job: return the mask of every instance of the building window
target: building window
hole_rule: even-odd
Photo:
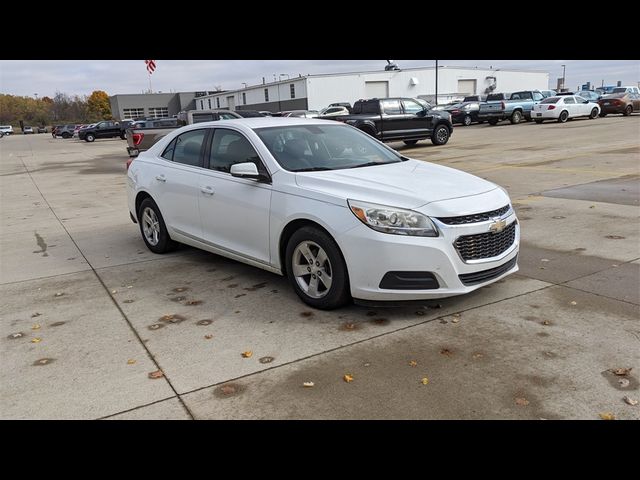
[[[220,108],[220,99],[218,96],[216,99],[217,108]]]
[[[169,118],[168,107],[151,107],[147,110],[149,111],[149,116],[155,118]]]
[[[204,101],[202,100],[200,100],[200,107],[203,111],[204,109]]]
[[[211,100],[209,97],[208,102],[208,107],[209,109],[213,108],[211,106]]]
[[[144,108],[126,108],[124,109],[123,110],[123,120],[132,120],[137,118],[144,117]]]
[[[242,99],[243,105],[246,105],[246,94],[244,91],[242,94]]]
[[[265,88],[264,91],[265,102],[269,102],[269,93],[268,88]]]
[[[290,95],[291,99],[297,98],[295,96],[295,84],[290,84]]]

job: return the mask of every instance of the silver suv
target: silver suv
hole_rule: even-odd
[[[0,133],[1,131],[3,135],[10,135],[14,133],[13,131],[13,127],[10,125],[0,125]]]

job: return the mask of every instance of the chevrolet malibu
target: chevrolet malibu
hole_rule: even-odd
[[[468,293],[518,271],[519,224],[506,191],[493,183],[451,168],[409,159],[352,126],[326,120],[264,117],[202,123],[176,129],[130,163],[127,175],[128,203],[132,220],[139,224],[143,240],[151,251],[164,254],[180,242],[288,277],[294,291],[307,305],[322,309],[338,308],[352,300],[365,304],[439,298]]]

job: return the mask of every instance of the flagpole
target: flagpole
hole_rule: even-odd
[[[148,72],[149,82],[149,93],[153,93],[152,90],[151,76],[151,72]]]

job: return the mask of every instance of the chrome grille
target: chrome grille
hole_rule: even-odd
[[[457,239],[454,244],[463,260],[475,260],[496,257],[510,248],[513,244],[515,240],[517,222],[513,222],[500,233],[494,233],[490,232],[479,234],[462,236]]]
[[[462,216],[450,217],[442,217],[437,219],[443,223],[450,225],[459,225],[463,224],[476,223],[490,220],[495,217],[499,217],[503,215],[510,210],[509,204],[496,210],[481,213]]]

